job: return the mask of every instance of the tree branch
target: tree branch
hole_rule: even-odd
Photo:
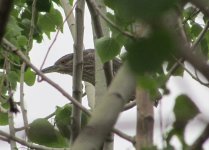
[[[83,0],[79,1],[77,1],[77,4],[75,10],[75,11],[76,31],[74,44],[74,48],[73,67],[73,97],[81,103],[82,97],[82,85],[83,67],[83,44],[84,26],[84,15],[85,1]],[[72,115],[73,119],[72,120],[72,124],[71,129],[72,127],[71,138],[71,142],[72,144],[80,132],[81,124],[81,111],[77,106],[73,105],[72,110]]]
[[[130,142],[134,145],[135,145],[136,141],[135,142],[135,137],[130,136],[116,129],[113,129],[114,133],[115,133],[120,137]]]
[[[70,6],[70,1],[68,0],[60,0],[61,5],[64,11],[68,25],[69,28],[71,32],[71,34],[74,40],[75,38],[75,31],[76,33],[75,24],[75,20],[74,16],[72,12],[73,9],[71,5]]]
[[[197,69],[206,77],[209,82],[209,67],[208,65],[201,56],[198,56],[193,53],[192,54],[192,49],[190,47],[186,38],[186,36],[184,30],[180,27],[181,25],[180,21],[178,27],[179,25],[180,30],[177,30],[178,32],[176,36],[176,32],[174,35],[177,41],[178,44],[179,42],[178,49],[179,53],[181,54],[183,58],[184,58],[188,61]],[[186,43],[188,44],[185,44]]]
[[[99,149],[107,136],[110,132],[117,119],[119,114],[122,110],[124,106],[135,89],[136,84],[135,79],[135,78],[129,69],[126,63],[120,69],[114,79],[108,90],[104,95],[102,99],[101,104],[96,107],[92,114],[92,116],[89,122],[77,138],[73,146],[73,150],[86,150]],[[114,106],[115,107],[110,107],[110,106]],[[79,144],[82,143],[84,144]]]
[[[26,64],[24,61],[21,66],[20,77],[20,106],[22,114],[24,126],[25,128],[25,132],[28,133],[28,124],[27,109],[25,108],[24,95],[24,77],[25,79],[24,75],[26,66]],[[35,23],[35,16],[37,12],[36,10],[36,6],[37,0],[33,0],[32,7],[32,12],[30,28],[28,44],[26,53],[28,53],[29,50],[31,50],[33,43],[33,39]]]
[[[136,144],[136,149],[139,150],[144,148],[148,148],[153,146],[153,139],[154,121],[153,103],[150,98],[150,94],[142,88],[138,87],[137,90],[136,95],[137,113],[137,125]]]
[[[91,0],[86,0],[86,2],[88,6],[91,16],[92,20],[95,33],[96,37],[96,39],[98,39],[104,36],[104,33],[103,33],[101,24],[99,16],[96,9],[95,8],[93,4],[92,6]],[[113,78],[112,66],[110,61],[109,61],[105,63],[104,62],[103,67],[106,79],[106,83],[108,87],[109,86]]]
[[[93,0],[88,0],[91,5],[91,7],[94,7],[97,12],[105,22],[106,22],[115,29],[124,35],[128,37],[134,39],[132,38],[136,38],[133,34],[127,31],[124,31],[110,20],[105,16],[97,5]]]
[[[76,2],[72,8],[69,1],[70,0],[60,0],[62,7],[64,10],[65,14],[69,29],[70,29],[73,40],[75,41],[76,36],[75,29],[76,31],[75,26],[75,20],[74,16],[72,12],[74,7],[75,7],[75,4],[79,1],[76,1]],[[86,91],[89,104],[92,102],[90,102],[91,100],[94,104],[95,98],[95,97],[91,95],[93,90],[94,93],[95,89],[94,91],[94,87],[93,85],[88,83],[89,82],[84,82],[85,84],[85,89]]]
[[[136,106],[136,101],[135,100],[133,101],[128,103],[124,106],[123,111],[129,110],[130,109]]]
[[[201,81],[198,76],[198,75],[195,69],[195,75],[193,75],[193,73],[190,72],[190,70],[185,67],[185,65],[177,60],[177,61],[182,67],[195,80],[201,84],[207,87],[209,87],[209,83],[205,83]],[[196,75],[196,76],[195,76]]]

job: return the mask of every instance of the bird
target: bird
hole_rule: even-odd
[[[87,50],[83,50],[83,73],[82,80],[90,83],[94,85],[95,85],[95,49],[85,49]],[[67,74],[72,76],[73,72],[73,58],[74,54],[72,53],[65,55],[59,59],[54,63],[54,65],[48,67],[41,70],[44,73],[51,73],[55,72],[63,74]],[[114,58],[113,61],[113,74],[115,74],[118,70],[122,64],[122,61],[118,58]]]

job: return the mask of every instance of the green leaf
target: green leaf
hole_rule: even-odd
[[[197,10],[198,9],[192,6],[187,7],[183,12],[183,15],[185,19],[187,19],[192,20],[195,16],[196,18],[197,13],[194,17],[194,15]],[[192,18],[191,19],[191,17],[192,17]]]
[[[111,0],[106,0],[106,3],[107,5],[115,10],[115,14],[117,14],[122,18],[124,18],[124,20],[132,18],[135,19],[144,19],[149,21],[153,21],[154,20],[158,17],[160,16],[171,8],[173,8],[177,2],[177,0],[168,0],[170,1],[164,0],[151,0],[153,1],[147,0],[114,0],[114,2],[109,1]]]
[[[60,2],[60,0],[51,0],[54,2],[59,6],[61,5]]]
[[[8,125],[8,113],[4,113],[0,112],[0,126],[3,126]]]
[[[71,119],[72,105],[70,104],[66,104],[65,106],[61,107],[57,107],[57,108],[55,112],[55,122],[61,134],[65,137],[69,139],[70,139],[71,127]]]
[[[57,108],[55,112],[55,122],[61,134],[62,135],[68,139],[70,139],[71,131],[71,121],[72,117],[71,119],[72,111],[72,104],[67,104],[62,107],[57,106]],[[81,128],[82,128],[87,124],[89,117],[88,115],[83,112],[81,114]]]
[[[51,7],[51,0],[37,0],[36,5],[36,7],[37,11],[42,12],[49,12]],[[26,0],[26,2],[28,6],[32,6],[33,0]]]
[[[30,125],[30,127],[28,131],[28,137],[32,142],[43,145],[51,147],[55,147],[59,148],[63,147],[67,147],[69,146],[67,140],[62,137],[59,132],[55,129],[54,128],[46,119],[39,118],[39,119],[34,120]]]
[[[24,75],[24,80],[27,85],[30,86],[34,85],[36,77],[36,74],[32,71],[30,70],[32,69],[27,69]]]
[[[5,36],[9,39],[14,38],[17,36],[21,35],[21,31],[24,30],[20,27],[19,26],[15,17],[11,16],[9,19],[9,22],[8,22]]]
[[[176,117],[176,122],[174,123],[174,127],[175,129],[180,131],[181,133],[182,131],[186,125],[189,120],[196,116],[199,112],[198,108],[197,107],[189,97],[185,95],[181,95],[176,98],[176,103],[174,108],[174,112]]]
[[[208,42],[205,37],[203,40],[202,39],[200,43],[201,47],[201,50],[202,54],[206,57],[204,58],[208,58],[209,49],[208,48]]]
[[[95,43],[96,49],[97,51],[99,56],[100,56],[102,62],[104,63],[112,59],[119,54],[121,49],[121,45],[118,43],[116,39],[107,37],[103,37],[101,38],[96,40],[96,45]]]
[[[41,29],[48,37],[49,38],[50,38],[50,34],[51,32],[55,32],[57,28],[61,26],[62,24],[62,16],[60,12],[56,9],[51,9],[51,11],[50,12],[43,15],[40,15],[38,21],[38,25]]]
[[[190,25],[192,25],[191,28],[191,34],[193,39],[194,39],[199,35],[202,30],[202,29],[201,25],[195,22]]]
[[[179,67],[176,69],[174,69],[176,70],[172,72],[173,77],[174,76],[178,76],[183,77],[184,69],[185,68]],[[170,70],[172,66],[177,62],[175,60],[174,62],[170,62],[168,67],[167,68],[168,72]]]
[[[151,96],[151,100],[156,101],[157,99],[157,98],[161,97],[160,92],[159,94],[158,87],[159,87],[157,81],[158,80],[156,80],[150,76],[146,75],[139,75],[141,76],[137,76],[137,81],[138,85],[148,92],[149,92],[150,96]]]
[[[170,35],[166,30],[159,27],[155,27],[154,29],[153,27],[153,31],[150,36],[151,37],[146,38],[142,38],[137,40],[129,40],[125,46],[126,50],[128,51],[127,58],[130,66],[133,71],[139,75],[146,73],[152,73],[161,69],[162,65],[163,62],[171,59],[171,54],[175,54],[175,50],[176,50],[173,38]]]
[[[17,82],[19,81],[19,75],[14,71],[10,71],[8,75],[8,79],[11,84],[12,89],[16,89]]]
[[[115,1],[116,0],[104,0],[105,5],[109,7],[110,8],[114,9]]]
[[[74,0],[68,0],[70,1],[70,5],[73,6],[73,4]]]
[[[172,75],[175,76],[181,76],[182,77],[184,72],[184,68],[180,67],[181,66],[177,67],[174,71],[173,68],[173,67],[177,62],[176,58],[177,59],[180,59],[182,57],[176,56],[175,55],[175,59],[173,58],[171,58],[168,62],[167,60],[168,64],[166,66],[166,68],[165,68],[167,72],[170,72],[172,68]]]
[[[156,89],[158,87],[157,83],[154,79],[147,75],[141,76],[143,75],[139,76],[138,75],[138,80],[137,80],[139,85],[145,89],[152,90],[152,89]]]
[[[26,50],[27,46],[28,40],[25,36],[21,35],[17,37],[18,48],[19,47],[24,47]]]

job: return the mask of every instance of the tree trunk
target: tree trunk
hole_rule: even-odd
[[[148,148],[152,146],[153,144],[153,129],[154,125],[153,108],[153,103],[150,99],[150,97],[148,93],[143,89],[139,87],[137,89],[136,101],[137,107],[137,127],[136,144],[136,150],[140,150],[143,148]]]

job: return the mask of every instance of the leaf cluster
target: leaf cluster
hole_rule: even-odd
[[[71,118],[72,112],[72,106],[71,104],[67,104],[62,107],[57,106],[55,113],[55,124],[57,128],[51,124],[48,120],[43,118],[39,118],[33,121],[30,125],[28,132],[28,138],[33,142],[37,144],[44,145],[50,147],[69,147],[69,142],[72,129],[71,128],[72,116]],[[82,113],[81,122],[82,128],[86,125],[88,120],[88,116],[86,114]]]
[[[50,32],[54,32],[58,29],[62,31],[63,18],[59,10],[55,9],[55,5],[60,5],[59,1],[55,0],[37,0],[35,9],[33,11],[33,0],[15,0],[14,5],[9,18],[6,29],[4,37],[13,44],[19,49],[20,49],[24,52],[27,57],[31,49],[30,44],[33,45],[29,39],[32,39],[32,43],[34,40],[39,43],[42,42],[45,33],[50,39]],[[0,47],[0,67],[1,71],[0,76],[0,103],[4,103],[7,99],[9,87],[8,82],[11,86],[11,90],[16,90],[17,83],[20,81],[20,68],[23,61],[19,57],[12,53],[7,52],[7,49]],[[36,75],[29,66],[26,66],[24,74],[24,81],[28,86],[32,86],[35,82]],[[35,17],[32,24],[32,14]],[[9,65],[9,69],[5,68]]]

